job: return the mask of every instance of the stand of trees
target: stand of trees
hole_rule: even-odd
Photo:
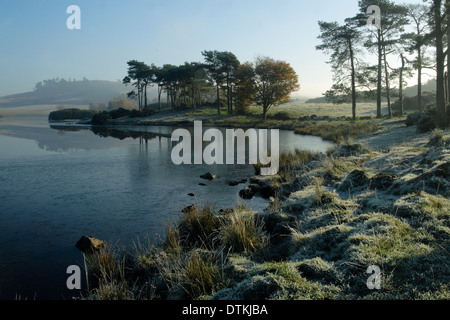
[[[404,109],[403,89],[406,84],[405,79],[411,76],[413,70],[417,73],[417,103],[419,110],[423,110],[422,83],[423,69],[432,69],[436,75],[436,124],[442,127],[449,126],[450,111],[450,40],[450,0],[424,0],[414,4],[400,5],[388,0],[358,0],[359,12],[345,20],[343,25],[336,22],[319,21],[320,33],[318,37],[323,42],[315,48],[322,51],[330,56],[330,62],[334,75],[332,88],[324,94],[332,102],[339,103],[352,101],[352,118],[356,118],[356,99],[363,91],[366,97],[371,97],[377,101],[377,117],[381,117],[382,98],[386,99],[389,116],[393,116],[392,97],[399,97],[399,109],[402,114]],[[381,13],[380,26],[375,28],[368,23],[372,13],[368,12],[368,7],[377,5]]]
[[[127,61],[128,71],[122,82],[135,88],[128,93],[128,98],[137,100],[137,104],[140,111],[148,107],[148,99],[147,89],[151,86],[157,86],[158,104],[161,110],[162,92],[166,94],[168,108],[196,107],[208,104],[216,104],[219,116],[223,105],[227,107],[227,113],[232,115],[236,108],[239,113],[245,112],[246,107],[254,103],[262,107],[264,120],[270,108],[279,104],[289,102],[290,94],[300,88],[296,72],[287,62],[274,60],[266,57],[257,58],[255,63],[246,62],[242,64],[233,53],[225,51],[203,51],[204,62],[186,62],[182,65],[178,66],[166,64],[161,67],[135,60]]]

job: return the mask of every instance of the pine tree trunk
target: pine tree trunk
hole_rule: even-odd
[[[444,106],[444,110],[443,110],[446,117],[445,120],[445,126],[448,126],[450,122],[450,69],[450,40],[447,40],[447,96],[448,98]],[[447,21],[450,21],[450,0],[446,0],[445,3],[445,7],[447,11],[446,13],[447,17]],[[447,29],[447,39],[450,39],[450,26],[448,26]]]
[[[443,48],[443,38],[444,34],[442,30],[442,21],[441,8],[442,0],[434,0],[434,15],[435,23],[436,45],[436,70],[437,74],[436,87],[436,108],[438,115],[438,125],[442,126],[446,116],[445,107],[444,77],[444,69],[445,71],[444,63],[445,58]]]
[[[145,92],[145,99],[144,108],[148,107],[147,106],[147,86],[146,84],[144,88]]]
[[[418,104],[419,111],[423,111],[422,100],[422,53],[421,48],[419,45],[418,52],[418,90],[417,94]]]
[[[381,36],[381,32],[382,31],[378,30],[378,65],[377,86],[377,118],[381,118],[382,117],[381,104],[381,100],[382,80],[382,55]]]
[[[158,102],[159,110],[161,110],[161,98],[162,88],[158,83]]]
[[[401,56],[401,63],[402,63],[400,71],[399,89],[399,93],[400,111],[400,115],[403,115],[404,113],[404,107],[403,88],[403,76],[405,65],[405,59],[402,53]]]
[[[221,112],[220,111],[220,93],[219,86],[218,82],[216,87],[217,91],[217,110],[219,116]]]
[[[353,50],[352,43],[349,39],[350,62],[351,60],[351,77],[352,97],[352,114],[353,120],[356,120],[356,93],[355,74],[354,54]]]
[[[390,89],[389,74],[387,64],[387,62],[386,47],[384,43],[384,38],[382,35],[383,47],[383,56],[385,73],[385,77],[386,93],[388,107],[389,117],[391,117],[393,116],[390,98]]]

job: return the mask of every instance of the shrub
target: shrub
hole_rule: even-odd
[[[131,118],[145,117],[150,116],[156,113],[156,112],[157,111],[152,108],[146,107],[148,108],[145,108],[141,111],[139,111],[135,109],[131,110],[128,116]]]
[[[108,103],[108,110],[126,109],[130,111],[131,110],[135,108],[135,104],[130,101],[122,98],[123,99],[115,100],[110,100]]]
[[[423,112],[415,112],[407,115],[407,118],[405,123],[408,127],[411,126],[416,125],[420,119],[426,116],[427,115]]]
[[[291,120],[295,118],[295,116],[290,113],[286,111],[280,111],[270,116],[269,118],[275,120],[280,120],[284,121]]]
[[[248,115],[250,113],[250,109],[248,105],[241,104],[237,104],[234,109],[234,113],[238,115]]]
[[[123,118],[124,117],[129,116],[130,112],[130,110],[125,109],[121,107],[121,108],[113,110],[109,112],[109,116],[113,119]]]
[[[109,113],[105,111],[103,111],[103,112],[95,114],[92,118],[91,124],[94,125],[104,125],[111,119]]]
[[[436,126],[435,122],[432,117],[428,116],[427,116],[420,118],[417,123],[417,133],[426,133],[434,130],[435,128],[436,130]]]

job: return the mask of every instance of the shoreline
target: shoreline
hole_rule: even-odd
[[[100,286],[90,292],[89,299],[105,299],[118,298],[138,300],[143,298],[160,300],[223,299],[323,299],[418,299],[450,297],[450,268],[441,262],[441,256],[450,253],[450,181],[450,134],[449,130],[425,134],[414,134],[415,127],[397,125],[398,119],[379,130],[337,145],[325,155],[314,155],[303,152],[298,152],[283,160],[282,171],[276,176],[268,177],[254,176],[247,187],[269,199],[269,206],[262,212],[253,212],[239,202],[233,210],[219,213],[210,208],[185,208],[179,222],[166,226],[165,240],[158,247],[152,244],[128,255],[132,256],[129,268],[154,283],[150,292],[141,290],[138,294],[126,285],[136,279],[118,276],[113,283],[99,274],[96,280]],[[383,276],[382,290],[372,290],[365,285],[368,276],[365,269],[372,265],[380,265]],[[415,283],[404,284],[402,279],[421,278]],[[100,252],[93,256],[94,261],[108,253]],[[439,280],[433,275],[439,270]]]

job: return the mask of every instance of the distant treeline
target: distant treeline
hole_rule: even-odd
[[[152,115],[157,112],[153,109],[148,107],[140,111],[133,109],[125,109],[121,107],[120,108],[108,111],[103,111],[99,112],[94,110],[88,110],[84,109],[72,108],[62,109],[60,105],[61,109],[50,113],[48,119],[50,121],[80,120],[91,119],[91,124],[96,125],[104,125],[108,120],[121,118],[126,117],[133,118],[142,117],[146,117]]]
[[[48,117],[49,121],[53,121],[74,120],[79,120],[87,118],[92,118],[96,112],[91,110],[86,110],[74,108],[67,108],[69,109],[64,109],[51,112]]]
[[[165,92],[167,106],[174,108],[203,106],[207,103],[213,102],[217,107],[217,112],[221,115],[221,107],[226,106],[228,114],[239,113],[244,113],[249,105],[254,104],[262,107],[262,112],[265,120],[268,110],[272,107],[290,101],[290,94],[299,89],[298,76],[289,63],[265,57],[258,57],[254,63],[250,62],[241,63],[231,51],[202,51],[204,62],[186,62],[179,66],[168,64],[159,67],[153,64],[149,65],[141,61],[133,60],[127,61],[128,71],[122,82],[135,88],[126,95],[131,99],[136,99],[139,111],[148,106],[149,97],[148,90],[153,86],[157,88],[158,109],[161,109],[162,99],[162,93]]]

